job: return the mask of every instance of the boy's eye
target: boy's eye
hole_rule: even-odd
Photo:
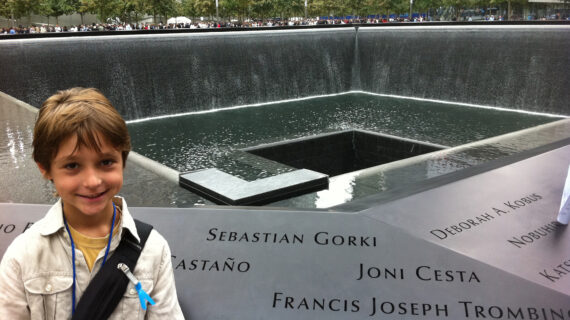
[[[66,164],[64,167],[65,169],[69,169],[71,170],[76,169],[78,168],[78,164],[76,163],[68,163],[70,164]]]
[[[109,166],[113,164],[114,162],[115,164],[115,161],[111,159],[109,159],[101,161],[101,164],[104,166]]]

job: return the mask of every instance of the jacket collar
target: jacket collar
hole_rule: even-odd
[[[60,198],[49,210],[45,217],[41,220],[42,224],[40,230],[40,234],[44,236],[48,236],[57,232],[61,229],[65,228],[63,217],[62,202]]]
[[[139,238],[134,219],[131,215],[128,209],[126,201],[121,197],[115,197],[118,198],[122,201],[122,228],[126,229],[136,238],[137,242],[141,243],[140,242],[140,238]]]
[[[44,236],[48,236],[56,233],[60,230],[65,228],[65,224],[63,218],[62,202],[60,198],[50,209],[43,220],[40,230],[40,234]],[[115,199],[121,201],[122,209],[121,228],[125,228],[135,237],[138,242],[141,242],[137,232],[136,227],[134,220],[129,211],[125,200],[121,197],[116,196]]]

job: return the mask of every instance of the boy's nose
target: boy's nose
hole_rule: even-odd
[[[88,188],[92,188],[96,187],[100,184],[102,180],[97,170],[92,169],[88,169],[85,171],[84,180],[84,186]]]

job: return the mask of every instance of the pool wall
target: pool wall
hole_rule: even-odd
[[[360,28],[358,34],[358,49],[360,64],[361,89],[370,92],[381,93],[501,107],[556,114],[570,115],[568,104],[570,97],[570,77],[567,71],[570,65],[570,26],[484,26],[450,27]]]
[[[208,33],[186,33],[151,35],[126,35],[0,40],[0,56],[4,62],[0,74],[0,91],[37,107],[55,91],[75,86],[97,87],[111,99],[124,117],[129,120],[158,116],[354,91],[360,91],[494,106],[566,115],[570,115],[567,104],[570,99],[570,75],[566,71],[570,62],[570,25],[530,26],[526,25],[452,26],[427,25],[415,27],[353,27],[329,29],[309,29]]]

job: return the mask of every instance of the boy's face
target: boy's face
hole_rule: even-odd
[[[101,149],[101,153],[82,145],[76,151],[77,137],[73,136],[62,142],[48,172],[38,164],[40,170],[44,177],[52,180],[57,191],[63,202],[66,216],[78,219],[96,217],[112,211],[112,199],[121,189],[123,182],[123,163],[121,152],[116,149],[102,136],[98,135]]]

